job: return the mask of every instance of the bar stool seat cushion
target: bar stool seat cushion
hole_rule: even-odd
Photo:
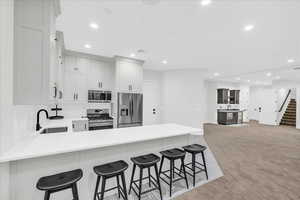
[[[144,155],[136,157],[131,158],[132,162],[137,165],[143,166],[147,166],[152,165],[160,161],[160,159],[157,155],[153,154],[146,154],[148,155]]]
[[[184,150],[190,153],[200,153],[204,151],[204,149],[205,151],[207,147],[197,144],[191,144],[193,145],[188,145],[183,147]]]
[[[168,158],[174,158],[172,159],[180,158],[184,156],[185,156],[185,151],[182,150],[177,148],[172,148],[174,149],[171,149],[159,152],[162,154],[162,155]]]
[[[128,164],[124,161],[122,160],[118,160],[120,161],[117,161],[94,167],[94,171],[97,175],[102,176],[114,176],[118,174],[119,174],[124,171],[128,168]]]
[[[36,187],[41,190],[56,190],[71,186],[71,185],[75,183],[81,179],[83,175],[83,173],[81,169],[78,169],[74,170],[57,174],[44,177],[43,177],[39,179]]]

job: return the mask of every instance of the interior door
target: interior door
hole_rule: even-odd
[[[261,112],[259,118],[259,123],[263,124],[272,125],[276,125],[276,120],[277,116],[276,107],[277,107],[276,102],[276,91],[273,89],[264,89],[263,92],[263,97],[265,98],[261,98]]]
[[[129,93],[118,93],[118,125],[125,124],[130,124],[131,122],[131,109],[132,111],[131,106],[132,106],[131,103],[132,102],[131,98],[131,94]]]
[[[143,119],[143,94],[132,94],[132,123],[134,123],[142,125]]]

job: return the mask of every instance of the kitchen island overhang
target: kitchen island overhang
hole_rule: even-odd
[[[81,133],[57,134],[38,136],[22,141],[8,152],[0,157],[1,162],[9,162],[10,172],[11,200],[28,199],[43,199],[43,193],[35,188],[35,184],[40,177],[78,168],[83,169],[84,175],[82,179],[79,183],[79,194],[81,199],[92,199],[94,189],[96,181],[96,176],[93,171],[93,167],[97,165],[122,159],[126,161],[130,166],[126,173],[127,184],[130,176],[132,165],[130,157],[151,153],[159,154],[158,152],[169,148],[180,147],[189,144],[198,143],[207,146],[202,134],[202,130],[174,124],[157,125],[97,131],[93,132]],[[221,177],[223,174],[214,157],[209,148],[205,152],[207,159],[209,181]],[[69,199],[71,193],[67,191],[56,195],[60,199]],[[197,185],[207,182],[204,174],[198,177]],[[182,189],[179,184],[178,191],[175,191],[174,196],[187,191],[183,185]],[[163,194],[167,200],[167,191],[163,188]],[[186,159],[190,159],[187,155]]]

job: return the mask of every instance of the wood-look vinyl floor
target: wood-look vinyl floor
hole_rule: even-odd
[[[196,188],[176,198],[176,200],[300,200],[300,131],[291,127],[282,126],[278,127],[261,125],[251,122],[249,126],[235,127],[231,127],[208,124],[204,126],[205,139],[220,165],[224,173],[223,177]]]

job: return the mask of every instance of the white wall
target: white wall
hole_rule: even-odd
[[[278,81],[273,81],[272,85],[268,87],[264,86],[252,86],[250,89],[250,111],[249,115],[250,119],[260,120],[260,113],[258,113],[258,107],[261,107],[263,103],[263,100],[266,99],[270,102],[275,102],[276,106],[275,109],[277,112],[280,108],[287,94],[289,89],[292,89],[291,98],[296,98],[297,102],[297,128],[300,128],[300,118],[299,120],[300,114],[299,101],[300,101],[299,97],[300,83],[298,82],[293,81],[277,80]],[[276,94],[271,100],[271,96],[267,97],[266,94],[266,90],[271,88]],[[274,125],[277,124],[279,119],[276,120],[278,121],[274,123],[270,123],[270,125]],[[274,111],[274,115],[278,115],[278,113]],[[273,114],[272,116],[268,116],[273,119],[274,118]],[[269,121],[271,120],[264,119],[264,121]]]
[[[228,105],[226,104],[217,104],[217,89],[221,88],[225,88],[233,90],[240,90],[240,104],[232,104],[230,108],[233,109],[238,109],[245,110],[243,113],[243,118],[244,122],[248,122],[249,98],[249,86],[247,85],[237,83],[233,83],[221,81],[216,81],[207,80],[205,81],[206,97],[206,103],[205,118],[205,122],[208,123],[217,123],[217,109],[226,109]]]
[[[176,123],[189,126],[201,128],[204,121],[205,105],[205,91],[204,84],[203,71],[199,70],[175,70],[173,71],[167,71],[163,73],[162,88],[162,111],[163,115],[162,119],[164,123]]]
[[[150,70],[144,70],[143,75],[144,73],[143,88],[143,124],[145,125],[158,124],[162,123],[161,103],[162,101],[162,72]],[[153,109],[156,109],[155,114],[153,113]]]
[[[0,125],[0,154],[8,148],[12,144],[12,140],[10,138],[12,123],[12,115],[11,111],[13,99],[12,100],[13,94],[13,55],[13,0],[2,0],[0,3],[0,67]],[[9,163],[4,163],[0,165],[0,199],[7,200],[9,199],[10,180],[9,173]]]

